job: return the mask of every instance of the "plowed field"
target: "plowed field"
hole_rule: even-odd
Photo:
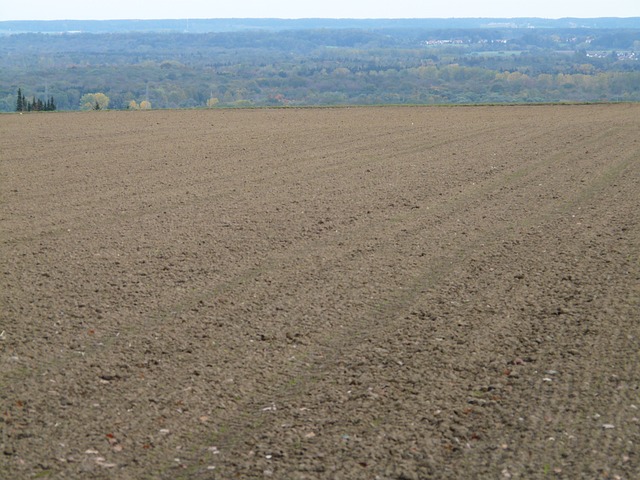
[[[109,112],[0,115],[0,429],[0,478],[391,479],[458,478],[640,478],[640,105],[618,105]]]

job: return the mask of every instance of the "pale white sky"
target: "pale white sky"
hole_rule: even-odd
[[[315,0],[311,1],[297,0],[226,0],[222,1],[186,0],[0,0],[0,20],[109,19],[168,19],[191,18],[428,18],[475,17],[535,17],[550,18],[573,17],[587,18],[592,17],[631,17],[640,16],[640,0],[533,0],[529,1],[507,0],[490,1],[470,0],[436,0],[430,1],[408,0]]]

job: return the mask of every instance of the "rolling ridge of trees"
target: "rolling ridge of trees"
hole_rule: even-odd
[[[83,97],[100,93],[109,98],[108,107],[118,109],[137,108],[172,108],[289,105],[495,103],[625,101],[640,101],[640,29],[549,28],[545,29],[502,28],[395,28],[373,29],[305,29],[274,32],[256,31],[191,34],[186,33],[20,34],[0,37],[0,111],[16,111],[16,91],[21,87],[29,97],[55,96],[57,109],[68,110],[87,108]]]

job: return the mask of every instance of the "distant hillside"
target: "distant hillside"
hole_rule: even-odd
[[[640,101],[640,25],[636,28],[622,27],[639,19],[605,19],[579,20],[587,26],[577,27],[577,20],[505,19],[345,20],[239,20],[76,22],[21,22],[21,28],[50,29],[47,33],[25,32],[0,36],[0,111],[22,110],[23,106],[55,101],[57,110],[72,110],[96,105],[95,95],[100,94],[110,109],[145,108],[181,108],[326,105],[505,103]],[[140,31],[114,31],[100,34],[100,29],[120,29]],[[214,27],[222,31],[200,32]],[[605,28],[595,28],[596,24],[609,25]]]
[[[253,30],[275,31],[330,28],[331,29],[370,29],[407,28],[411,29],[484,28],[640,28],[640,16],[629,18],[573,18],[553,19],[531,18],[489,18],[409,19],[257,19],[253,18],[235,19],[178,19],[156,20],[108,20],[104,21],[72,20],[40,21],[8,21],[0,22],[0,34],[31,33],[55,33],[74,32],[97,33],[150,32],[182,32],[197,33],[230,32]]]

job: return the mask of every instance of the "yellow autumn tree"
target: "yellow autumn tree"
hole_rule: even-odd
[[[219,99],[215,97],[212,97],[207,100],[207,107],[212,108],[216,106],[219,102]]]
[[[82,110],[100,110],[107,109],[110,101],[109,97],[104,94],[105,93],[98,92],[94,93],[89,93],[82,96],[80,100],[80,106]]]
[[[140,109],[144,110],[149,109],[151,109],[151,104],[149,101],[145,100],[141,102],[140,103]]]
[[[141,108],[135,100],[131,100],[128,105],[128,108],[131,110],[137,110]]]

